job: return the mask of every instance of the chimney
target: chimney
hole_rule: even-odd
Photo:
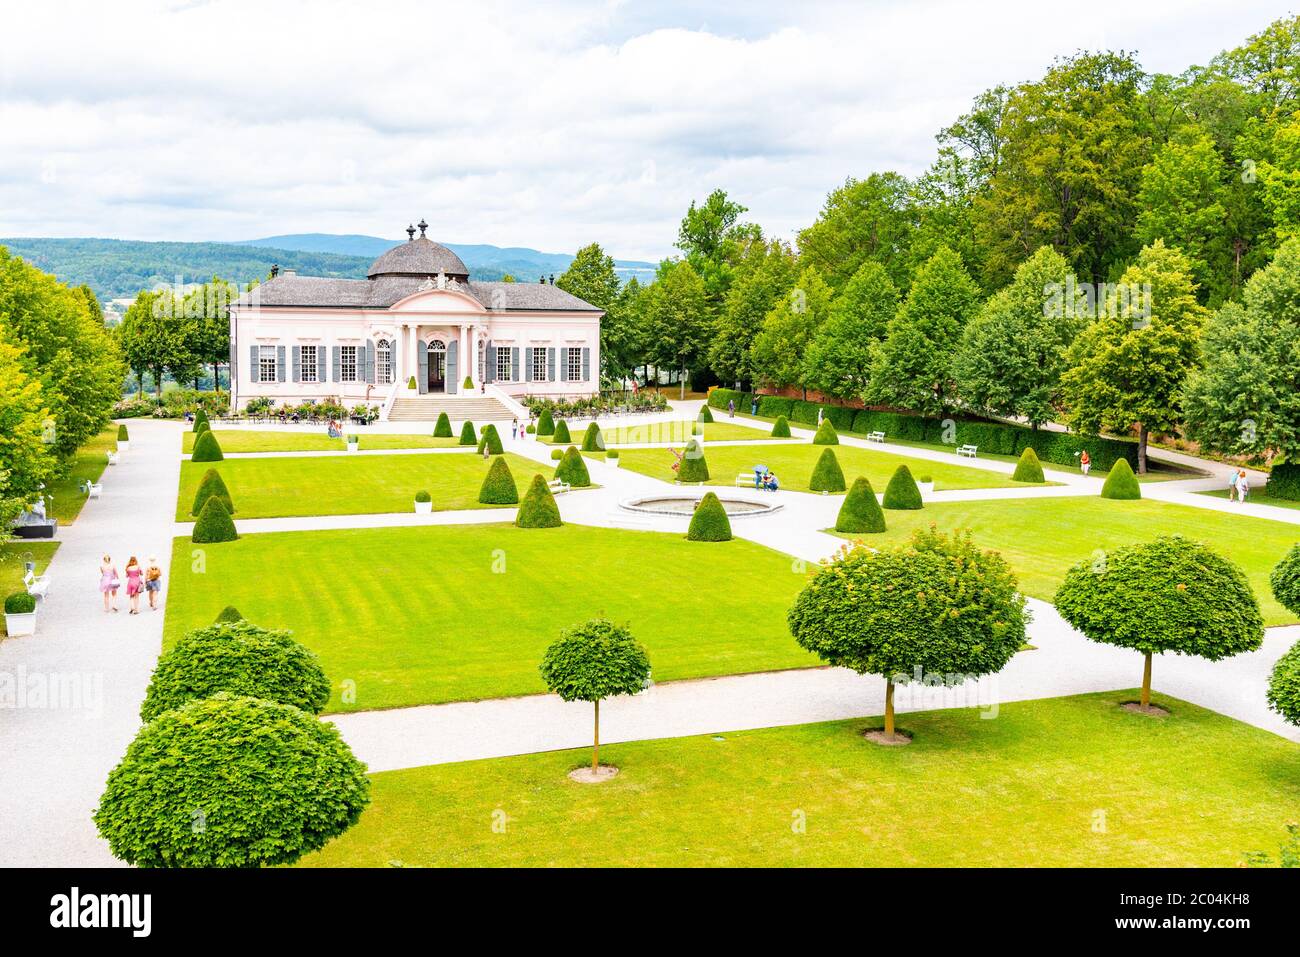
[[[545,275],[543,275],[539,277],[539,283],[544,284],[546,283],[546,279]]]
[[[273,279],[277,277],[279,273],[279,268],[278,264],[273,264],[270,271],[270,277]]]
[[[555,282],[555,278],[553,273],[551,274],[550,275],[550,285],[552,285],[553,286]]]
[[[285,269],[283,275],[287,278],[292,278],[297,276],[296,269]]]

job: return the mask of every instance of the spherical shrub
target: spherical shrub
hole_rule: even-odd
[[[677,474],[677,481],[684,483],[703,483],[708,481],[710,476],[706,460],[703,451],[698,444],[693,440],[688,442],[679,466]]]
[[[521,528],[550,528],[563,525],[557,504],[546,482],[541,475],[535,475],[518,510],[515,525]]]
[[[588,426],[585,433],[581,448],[585,452],[594,452],[603,450],[605,446],[602,433],[597,423],[593,421]]]
[[[25,591],[10,593],[4,600],[4,610],[6,614],[14,615],[29,614],[36,610],[36,598]]]
[[[1292,724],[1300,725],[1300,642],[1298,642],[1279,659],[1272,670],[1267,691],[1267,700],[1271,708]]]
[[[811,491],[818,492],[841,492],[846,490],[846,480],[833,450],[829,447],[824,449],[814,468],[809,485]]]
[[[228,605],[223,608],[214,621],[215,625],[226,622],[236,622],[243,621],[244,617],[238,609],[232,605]]]
[[[222,499],[217,496],[208,499],[196,521],[192,533],[192,543],[217,543],[233,541],[238,539],[237,529]]]
[[[591,485],[589,474],[584,458],[575,446],[569,446],[560,461],[553,476],[573,487],[587,487]]]
[[[191,512],[195,516],[201,514],[203,507],[210,497],[219,497],[229,512],[233,515],[235,510],[229,491],[218,471],[214,469],[208,469],[202,478],[197,489]]]
[[[1116,460],[1103,485],[1101,492],[1101,497],[1109,499],[1126,500],[1134,500],[1142,498],[1140,485],[1127,460],[1122,458]]]
[[[500,455],[504,453],[503,444],[494,424],[490,423],[484,427],[477,446],[478,453],[482,454],[485,447],[490,455]]]
[[[710,423],[714,422],[714,418],[708,405],[706,404],[701,406],[701,409],[697,421],[704,423]]]
[[[147,723],[161,714],[224,691],[235,695],[264,699],[319,714],[329,699],[330,684],[315,653],[293,639],[290,631],[264,629],[243,620],[221,623],[190,631],[159,658],[139,715]]]
[[[650,675],[650,663],[644,649],[627,630],[603,619],[595,619],[565,631],[560,638],[549,646],[539,667],[542,678],[547,688],[564,700],[593,702],[617,695],[636,694],[646,688]]]
[[[566,444],[570,442],[571,438],[567,423],[563,420],[559,420],[555,424],[552,441],[557,444]]]
[[[724,507],[716,494],[709,491],[700,501],[692,516],[686,538],[691,541],[718,542],[731,540],[733,536],[729,519]]]
[[[463,424],[459,439],[459,445],[466,446],[470,446],[477,445],[478,439],[476,431],[473,422],[467,420]]]
[[[549,408],[543,408],[539,416],[536,430],[536,434],[540,436],[548,436],[553,434],[555,430],[555,424],[551,412]]]
[[[839,441],[837,433],[830,419],[825,417],[818,427],[812,441],[812,444],[819,445],[838,445]]]
[[[779,415],[776,419],[770,434],[773,437],[782,438],[791,437],[790,427],[787,419],[785,415]]]
[[[1300,544],[1292,546],[1270,573],[1270,583],[1272,592],[1277,601],[1294,614],[1300,615]]]
[[[504,456],[493,459],[481,486],[479,496],[479,502],[485,504],[508,505],[518,504],[519,498],[515,480]]]
[[[1020,456],[1012,476],[1013,481],[1031,483],[1043,483],[1045,479],[1043,468],[1034,449],[1027,446]]]
[[[432,501],[431,494],[426,490],[420,490],[415,493],[414,500],[417,503],[428,503]]]
[[[884,515],[870,482],[864,477],[858,477],[850,488],[838,514],[835,527],[836,531],[844,533],[878,533],[886,531]]]
[[[357,760],[334,727],[297,707],[223,693],[163,714],[142,729],[110,775],[93,820],[116,858],[140,867],[207,867],[240,868],[289,864],[340,835],[356,822],[370,800],[365,765]]]
[[[210,427],[209,419],[204,409],[200,406],[195,413],[192,430],[195,434],[199,431],[201,426]]]
[[[211,430],[203,430],[196,437],[190,459],[195,462],[213,462],[223,460],[223,454],[215,435]]]
[[[555,448],[550,451],[550,458],[554,461],[560,461],[564,456],[564,450],[559,448]]]
[[[537,428],[534,423],[528,423],[525,428],[525,434],[536,434]]]
[[[433,436],[437,438],[449,438],[453,436],[450,420],[447,413],[444,411],[439,414],[434,430]]]
[[[914,510],[924,508],[920,491],[907,465],[901,463],[892,475],[884,493],[882,505],[885,509],[904,510]]]

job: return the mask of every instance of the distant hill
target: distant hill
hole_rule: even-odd
[[[236,243],[149,242],[94,238],[0,238],[1,246],[71,285],[87,284],[104,303],[116,298],[132,298],[141,290],[164,284],[203,282],[215,275],[243,284],[255,279],[265,279],[274,263],[303,275],[336,278],[363,278],[374,259],[398,241],[358,235],[294,234]],[[474,279],[497,280],[508,272],[521,281],[535,281],[540,275],[561,274],[572,260],[573,255],[543,253],[533,249],[472,245],[446,244],[462,258]],[[653,276],[654,264],[615,260],[623,279],[635,275],[644,281]]]

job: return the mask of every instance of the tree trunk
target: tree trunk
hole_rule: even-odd
[[[1138,453],[1138,474],[1145,474],[1147,471],[1147,452],[1148,432],[1145,424],[1139,422]]]
[[[1144,710],[1148,708],[1150,704],[1150,694],[1152,663],[1152,654],[1149,652],[1145,654],[1144,661],[1143,684],[1142,684],[1140,705]]]
[[[683,367],[681,375],[679,399],[684,401],[685,397],[687,376],[687,370]]]
[[[887,741],[892,741],[894,737],[894,684],[891,679],[887,679],[887,683],[885,705],[885,726],[884,733]]]
[[[594,701],[594,713],[595,717],[594,726],[594,738],[592,764],[592,769],[593,775],[597,773],[599,764],[599,700]]]

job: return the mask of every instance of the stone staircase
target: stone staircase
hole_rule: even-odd
[[[446,412],[449,418],[454,421],[470,420],[479,423],[494,421],[510,421],[514,416],[506,406],[495,398],[478,395],[471,396],[424,395],[416,397],[400,397],[395,400],[386,419],[391,422],[435,422],[442,412]]]

